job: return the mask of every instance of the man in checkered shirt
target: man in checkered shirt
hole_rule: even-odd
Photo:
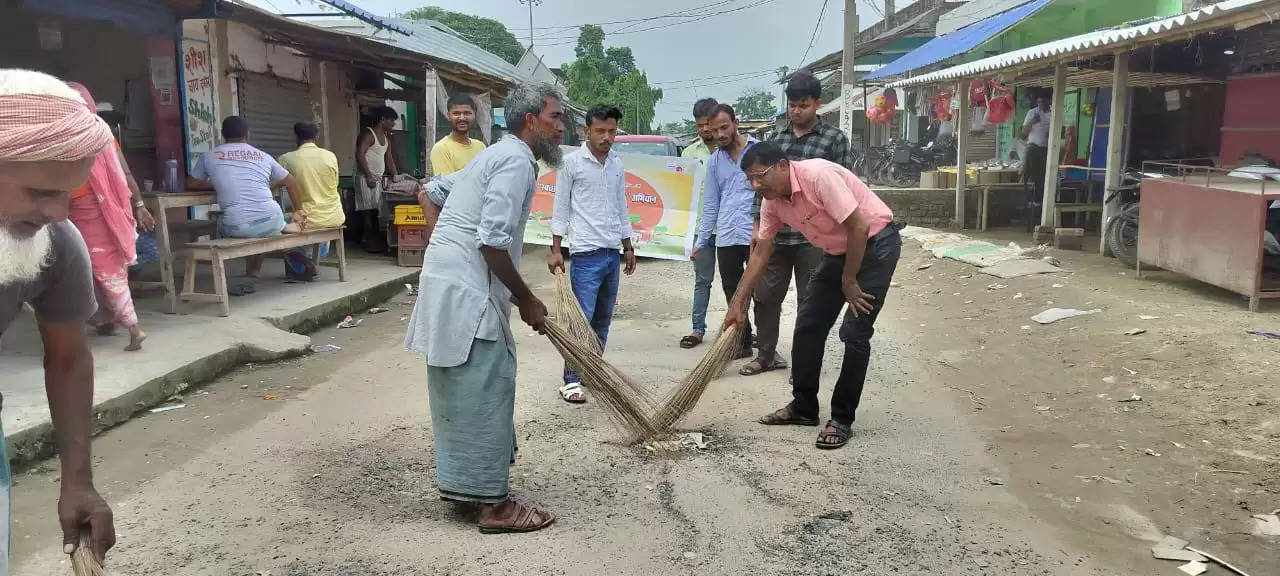
[[[758,356],[740,370],[740,374],[748,376],[787,367],[787,361],[777,351],[780,317],[783,304],[793,275],[796,281],[798,301],[806,299],[809,279],[823,257],[823,251],[815,247],[798,231],[785,226],[776,235],[766,274],[754,293],[759,342]],[[852,170],[851,148],[847,136],[836,127],[822,121],[818,116],[822,87],[818,79],[805,70],[793,74],[786,87],[789,127],[777,133],[771,141],[776,144],[794,161],[818,158],[825,159]],[[757,193],[752,212],[758,232],[762,197]]]

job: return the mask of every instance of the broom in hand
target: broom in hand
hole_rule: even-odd
[[[94,555],[92,551],[90,538],[87,532],[82,532],[79,545],[71,556],[73,572],[74,576],[107,576],[106,570]]]
[[[694,369],[666,399],[652,418],[651,427],[661,433],[669,431],[671,427],[693,409],[711,382],[721,376],[729,363],[742,346],[742,332],[737,324],[733,324],[719,335],[709,351]],[[642,441],[648,437],[639,437]]]

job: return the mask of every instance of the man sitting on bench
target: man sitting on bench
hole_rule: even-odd
[[[271,156],[248,144],[249,126],[245,120],[237,116],[228,116],[222,123],[223,144],[202,155],[187,178],[187,188],[198,190],[215,190],[222,213],[218,226],[219,236],[226,238],[267,238],[281,235],[286,225],[280,205],[273,198],[272,189],[286,185],[294,207],[303,207],[301,185]],[[246,276],[257,277],[264,257],[259,255],[247,258]],[[293,213],[293,222],[300,225],[306,224],[303,211]]]

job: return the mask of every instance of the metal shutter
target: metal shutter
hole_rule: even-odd
[[[308,84],[256,74],[240,73],[238,89],[240,115],[249,123],[249,143],[274,157],[278,157],[297,148],[296,138],[293,131],[293,125],[298,122],[315,122]]]
[[[971,163],[988,160],[992,159],[996,157],[996,146],[997,126],[988,125],[983,133],[972,133],[969,135],[967,155],[966,160]]]

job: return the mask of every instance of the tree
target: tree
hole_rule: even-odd
[[[681,122],[670,122],[660,126],[658,132],[661,134],[674,136],[691,134],[697,132],[697,126],[694,120],[688,119]]]
[[[767,91],[759,89],[754,89],[746,92],[735,101],[734,106],[736,115],[739,120],[765,120],[772,119],[776,116],[775,96]]]
[[[612,104],[623,110],[625,116],[620,127],[631,133],[642,134],[651,133],[655,105],[662,97],[662,91],[651,86],[644,71],[637,68],[631,47],[610,47],[606,49],[604,45],[605,34],[601,26],[585,25],[580,28],[580,34],[575,50],[576,59],[572,63],[564,65],[569,100],[586,107],[602,104]]]
[[[501,23],[495,20],[462,13],[453,12],[434,6],[428,6],[412,10],[404,14],[405,18],[416,20],[433,20],[441,23],[457,32],[466,40],[502,58],[512,64],[516,64],[524,54],[525,48],[517,38]]]

